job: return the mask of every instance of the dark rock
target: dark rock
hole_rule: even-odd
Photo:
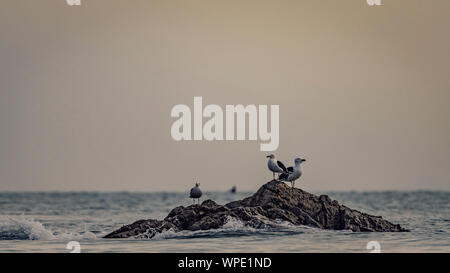
[[[283,182],[271,181],[261,187],[255,194],[240,201],[234,201],[222,206],[211,200],[206,200],[200,205],[191,205],[187,207],[180,206],[173,209],[164,220],[140,220],[130,225],[125,226],[105,236],[105,238],[122,238],[143,236],[152,238],[155,234],[171,229],[174,231],[189,230],[193,231],[200,230],[217,229],[224,225],[229,217],[233,217],[254,228],[262,228],[275,226],[274,220],[280,220],[287,221],[295,225],[305,225],[324,229],[347,230],[358,232],[402,232],[407,230],[398,225],[393,224],[385,220],[380,216],[373,216],[354,210],[342,205],[325,195],[317,196],[296,188],[292,189]]]

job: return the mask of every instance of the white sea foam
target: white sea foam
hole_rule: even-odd
[[[93,233],[88,231],[80,232],[54,232],[44,226],[41,222],[37,221],[32,218],[23,215],[16,217],[4,217],[0,218],[0,240],[67,240],[71,240],[92,239],[98,237]]]
[[[273,221],[270,227],[268,226],[264,228],[255,228],[236,218],[229,216],[223,226],[217,229],[203,230],[191,231],[187,230],[179,231],[178,232],[171,229],[155,234],[154,230],[148,230],[144,233],[135,236],[135,239],[152,239],[156,240],[161,239],[183,239],[203,237],[225,237],[246,236],[271,232],[280,232],[299,233],[304,232],[308,229],[312,229],[310,227],[293,225],[293,224],[286,221],[278,220]]]
[[[39,240],[37,239],[49,240],[54,239],[53,233],[45,228],[41,223],[32,219],[21,216],[16,218],[8,218],[0,220],[0,240]]]

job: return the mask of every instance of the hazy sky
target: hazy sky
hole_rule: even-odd
[[[381,7],[369,7],[364,0],[253,1],[209,0],[150,1],[146,0],[82,0],[82,7],[68,7],[64,0],[2,0],[0,11],[0,190],[71,190],[184,191],[192,186],[194,179],[199,179],[204,190],[225,190],[234,185],[243,190],[254,190],[273,177],[266,167],[266,152],[260,152],[258,141],[210,142],[175,142],[170,135],[172,107],[177,104],[193,105],[193,96],[202,96],[205,104],[257,104],[280,104],[280,145],[275,154],[290,166],[295,156],[305,157],[304,175],[296,185],[308,191],[341,190],[402,190],[431,189],[450,190],[450,0],[384,0]]]

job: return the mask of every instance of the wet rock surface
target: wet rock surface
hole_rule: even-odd
[[[342,205],[325,195],[317,196],[296,188],[292,189],[283,182],[271,181],[261,187],[255,194],[242,200],[231,202],[225,205],[219,205],[211,200],[206,200],[200,205],[191,205],[187,207],[180,206],[175,208],[162,220],[140,220],[125,226],[105,236],[104,238],[123,238],[143,236],[150,238],[156,234],[171,229],[175,232],[185,230],[191,231],[217,229],[224,225],[229,217],[233,217],[254,228],[262,228],[275,226],[275,220],[283,220],[296,225],[305,225],[323,229],[348,230],[359,232],[402,232],[407,230],[398,225],[385,220],[380,216],[374,216],[354,210]]]

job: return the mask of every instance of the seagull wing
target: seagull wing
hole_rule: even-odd
[[[282,180],[286,180],[288,178],[288,174],[286,173],[282,173],[281,175],[280,173],[279,179]]]
[[[277,161],[277,165],[285,172],[287,172],[287,170],[285,166],[281,161]]]
[[[288,166],[287,171],[290,173],[294,172],[294,170],[292,166],[290,167],[289,168]]]

